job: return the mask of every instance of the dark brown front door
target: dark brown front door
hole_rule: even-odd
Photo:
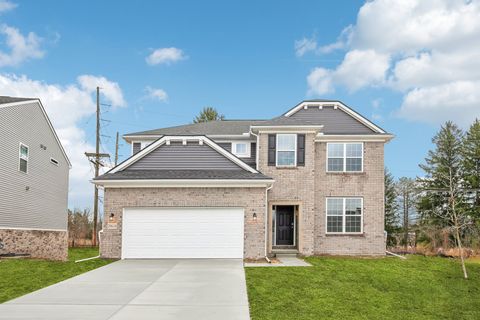
[[[294,206],[276,206],[276,245],[294,245]]]

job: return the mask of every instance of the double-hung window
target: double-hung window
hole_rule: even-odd
[[[276,139],[276,166],[296,166],[296,154],[297,134],[277,134]]]
[[[232,142],[232,153],[238,157],[242,158],[246,158],[250,157],[251,153],[250,146],[250,142]]]
[[[20,143],[19,152],[19,171],[26,173],[28,172],[28,166],[29,154],[29,150],[28,146],[24,145],[25,144]]]
[[[326,198],[326,216],[327,222],[326,233],[362,233],[363,229],[363,199],[350,197],[344,198],[332,198]]]
[[[327,172],[363,172],[363,143],[327,143]]]

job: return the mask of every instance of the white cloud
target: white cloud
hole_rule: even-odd
[[[118,83],[110,81],[104,77],[100,76],[86,75],[80,75],[77,79],[82,89],[90,93],[96,92],[97,85],[100,89],[100,92],[111,102],[113,107],[122,107],[126,106],[122,91]]]
[[[146,88],[147,94],[149,98],[154,99],[159,101],[164,102],[168,100],[168,94],[163,89],[155,88],[154,88],[147,86]]]
[[[307,79],[310,94],[318,94],[320,95],[334,92],[334,84],[340,84],[346,86],[351,92],[368,85],[380,85],[384,83],[385,75],[389,67],[389,55],[380,54],[372,50],[361,51],[359,50],[353,50],[347,53],[343,61],[335,70],[331,70],[322,68],[317,68],[310,73]]]
[[[384,54],[379,53],[373,50],[352,50],[346,54],[344,60],[335,71],[334,76],[336,82],[345,85],[349,90],[354,91],[369,85],[379,85],[383,83],[387,71],[389,67],[389,56]]]
[[[0,13],[1,13],[12,10],[13,9],[17,7],[17,4],[14,3],[10,1],[6,0],[0,0]]]
[[[5,42],[10,52],[0,51],[0,66],[15,66],[27,60],[42,58],[45,53],[40,47],[42,39],[32,32],[31,32],[26,35],[22,35],[18,29],[4,24],[0,26],[0,34],[5,36]]]
[[[422,0],[375,0],[366,2],[358,12],[356,24],[346,27],[335,43],[321,47],[315,51],[320,52],[323,47],[325,53],[339,48],[346,48],[344,59],[337,67],[330,69],[316,68],[307,76],[308,90],[309,94],[320,94],[333,92],[336,86],[344,86],[351,91],[373,86],[379,86],[399,91],[404,94],[404,102],[398,115],[419,121],[430,122],[445,119],[464,121],[465,116],[461,111],[470,110],[472,101],[453,103],[464,93],[468,93],[469,99],[476,99],[475,104],[480,106],[480,96],[472,94],[469,88],[475,87],[480,79],[480,1]],[[432,93],[439,93],[443,90],[441,97],[453,107],[447,108],[434,97]],[[419,113],[413,118],[409,115],[416,107]],[[439,112],[433,118],[428,112]],[[419,103],[419,96],[426,100]],[[318,70],[322,70],[320,78]]]
[[[453,117],[458,124],[466,127],[476,118],[480,118],[480,109],[479,105],[480,99],[480,81],[458,81],[437,86],[418,88],[407,93],[398,114],[407,119],[415,121],[421,121],[436,124],[449,120]]]
[[[182,50],[174,47],[168,48],[160,48],[153,51],[146,59],[146,61],[149,65],[168,64],[182,60],[186,59],[187,57]]]
[[[78,83],[73,83],[68,85],[50,84],[41,81],[29,79],[25,76],[20,76],[4,74],[0,74],[0,92],[5,95],[25,97],[36,97],[40,98],[65,149],[72,164],[72,168],[70,172],[69,201],[70,206],[91,206],[93,188],[89,180],[94,174],[83,152],[94,150],[94,146],[88,143],[85,131],[82,127],[87,118],[95,114],[96,107],[95,99],[90,86],[96,85],[92,79],[100,79],[101,85],[106,88],[115,88],[113,95],[109,89],[102,93],[107,100],[111,102],[113,106],[125,105],[120,89],[117,84],[103,77],[85,76],[78,77]]]
[[[297,57],[301,57],[308,52],[317,50],[317,44],[316,40],[312,38],[307,38],[305,37],[300,40],[295,41],[294,46],[295,52]]]
[[[316,68],[307,76],[307,81],[309,89],[309,94],[312,95],[316,94],[321,95],[334,92],[334,88],[332,82],[332,71],[324,68]]]

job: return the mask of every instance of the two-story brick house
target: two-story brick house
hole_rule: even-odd
[[[104,188],[105,223],[101,236],[101,256],[116,258],[246,258],[257,259],[280,252],[297,252],[302,255],[325,254],[356,255],[383,255],[385,251],[384,224],[384,144],[394,137],[339,101],[312,100],[302,102],[284,114],[271,120],[238,120],[218,121],[180,126],[128,134],[123,137],[132,147],[132,156],[105,174],[97,178],[94,183]]]

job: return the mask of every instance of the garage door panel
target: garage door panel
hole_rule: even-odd
[[[243,209],[235,208],[147,208],[143,209],[135,208],[124,209],[122,239],[122,258],[243,258],[243,226],[244,214]]]

